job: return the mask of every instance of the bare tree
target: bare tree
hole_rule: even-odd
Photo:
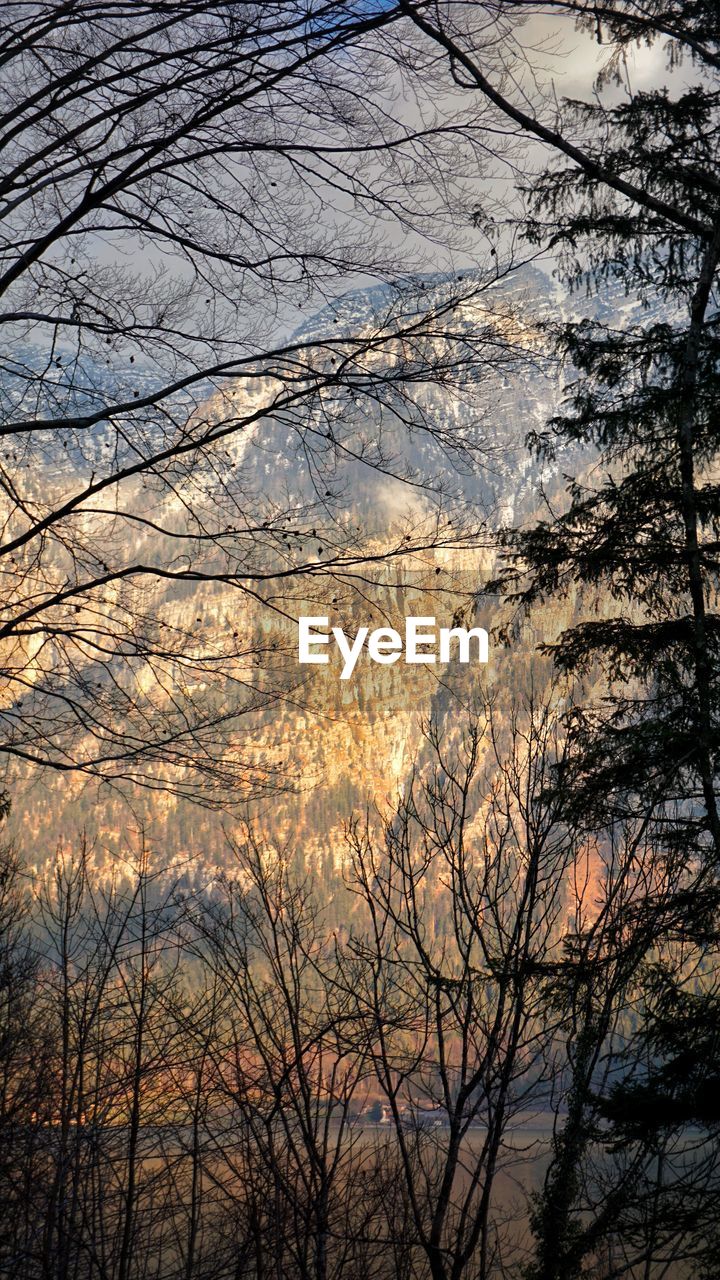
[[[30,897],[18,857],[10,846],[4,845],[0,853],[0,1194],[4,1207],[0,1236],[0,1266],[4,1269],[22,1266],[26,1235],[33,1197],[33,1179],[37,1166],[39,1145],[36,1123],[43,1110],[47,1094],[53,1087],[51,1042],[44,1023],[39,995],[39,959],[31,937]]]
[[[546,974],[561,948],[567,908],[567,878],[579,853],[571,830],[561,821],[548,784],[553,768],[563,771],[564,751],[551,703],[530,703],[505,719],[491,703],[471,719],[463,735],[426,728],[427,754],[410,781],[395,812],[383,820],[379,839],[370,823],[351,826],[352,883],[362,899],[370,922],[366,932],[359,928],[349,938],[348,990],[356,994],[354,1021],[363,1029],[398,1151],[411,1214],[415,1274],[438,1278],[495,1275],[522,1257],[529,1201],[517,1206],[502,1173],[523,1162],[532,1169],[533,1138],[523,1139],[523,1127],[549,1107],[556,1078],[555,1041],[558,1025],[547,999]]]
[[[697,880],[697,867],[666,858],[662,847],[668,815],[650,812],[633,821],[609,822],[602,833],[587,832],[585,857],[578,865],[560,954],[549,969],[548,1009],[556,1012],[558,1057],[562,1065],[551,1157],[533,1213],[538,1255],[526,1274],[534,1280],[570,1280],[589,1266],[605,1267],[608,1275],[647,1276],[662,1273],[662,1266],[691,1267],[713,1234],[707,1210],[717,1182],[717,1158],[712,1107],[703,1127],[688,1134],[687,1123],[704,1117],[697,1084],[689,1079],[685,1097],[672,1097],[673,1065],[663,1068],[661,1039],[656,1030],[668,992],[665,975],[673,973],[673,994],[695,992],[695,1035],[715,1036],[714,1027],[703,1026],[703,1003],[714,992],[714,938],[698,939],[688,915],[702,910],[709,925],[718,902],[713,884]],[[672,1028],[671,1008],[666,1005],[665,1019]]]
[[[11,1275],[69,1280],[74,1275],[132,1277],[160,1274],[168,1256],[178,1258],[192,1227],[192,1207],[174,1173],[184,1154],[178,1140],[187,1112],[181,1089],[172,1085],[182,1074],[184,1040],[177,1009],[192,1003],[181,997],[173,932],[172,887],[142,861],[130,878],[99,881],[92,867],[92,851],[86,847],[76,856],[60,855],[39,899],[33,933],[36,977],[30,1026],[35,1026],[34,1055],[23,1072],[35,1081],[34,1110],[25,1109],[11,1153],[11,1179],[23,1191],[17,1198],[14,1249],[5,1264]],[[24,1074],[11,1055],[4,1053],[3,1068],[16,1089]]]
[[[357,1124],[367,1057],[355,1038],[352,997],[334,979],[336,965],[333,933],[324,923],[314,892],[291,872],[287,852],[259,843],[249,828],[242,844],[235,847],[237,862],[231,877],[223,875],[199,924],[206,961],[224,996],[220,1033],[213,1050],[221,1104],[215,1139],[219,1157],[216,1172],[235,1193],[238,1204],[236,1248],[246,1274],[261,1278],[291,1275],[311,1280],[350,1276],[369,1277],[388,1275],[383,1204],[390,1180],[389,1167]]]
[[[511,349],[482,293],[508,264],[462,282],[460,274],[433,288],[418,280],[424,236],[436,245],[469,225],[461,183],[483,136],[479,124],[449,132],[428,96],[403,81],[404,61],[379,38],[393,14],[359,4],[208,4],[185,0],[179,5],[17,4],[6,7],[0,107],[0,148],[3,154],[0,324],[9,342],[0,377],[3,599],[3,749],[17,759],[194,791],[204,775],[208,800],[276,785],[277,771],[226,745],[239,719],[281,694],[287,684],[256,628],[256,610],[270,602],[279,611],[289,583],[303,581],[310,593],[366,575],[374,560],[444,544],[466,546],[478,519],[450,518],[442,469],[449,453],[476,460],[482,439],[430,414],[424,389],[432,382],[461,397]],[[367,532],[347,523],[346,493],[372,472],[429,495],[423,519],[395,529],[368,559]],[[336,297],[352,276],[386,283],[362,315]],[[408,433],[427,432],[444,462],[424,472],[407,454]],[[325,313],[310,332],[306,317],[321,302]],[[205,605],[195,593],[197,583],[210,583]]]

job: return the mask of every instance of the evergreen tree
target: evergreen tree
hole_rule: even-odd
[[[713,1088],[720,1076],[718,996],[709,973],[720,941],[718,772],[720,748],[720,618],[717,606],[720,517],[720,313],[716,302],[720,256],[720,89],[717,78],[720,28],[717,5],[693,5],[674,15],[683,32],[670,44],[671,60],[690,52],[692,73],[677,92],[667,85],[627,96],[619,105],[572,104],[574,135],[585,139],[582,166],[550,167],[529,190],[531,239],[557,244],[567,285],[598,295],[618,289],[643,303],[643,319],[619,331],[596,317],[565,325],[554,333],[559,352],[574,370],[566,407],[533,442],[540,456],[561,458],[564,446],[582,444],[592,459],[585,475],[570,479],[566,511],[507,537],[507,561],[494,588],[527,607],[581,584],[581,617],[551,647],[560,670],[603,682],[607,696],[575,711],[568,725],[574,764],[562,779],[567,809],[602,841],[622,841],[626,851],[604,887],[604,924],[568,941],[568,965],[555,996],[572,1013],[568,1111],[537,1213],[538,1258],[530,1274],[542,1280],[567,1280],[581,1273],[584,1258],[609,1247],[608,1273],[634,1274],[630,1256],[649,1266],[657,1252],[690,1251],[701,1271],[708,1252],[707,1209],[718,1184],[711,1143],[718,1120]],[[640,33],[632,5],[603,8],[598,31],[609,31],[619,50]],[[677,1150],[687,1123],[703,1125],[694,1164],[660,1158]],[[611,1036],[626,1043],[621,1078],[610,1085],[600,1069]],[[667,34],[670,9],[654,5],[646,34]],[[639,1036],[622,1031],[631,1003],[642,1012]],[[625,1262],[612,1258],[612,1242],[620,1240]],[[600,1149],[606,1153],[602,1173],[592,1166]]]

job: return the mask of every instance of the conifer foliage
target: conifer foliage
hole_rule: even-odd
[[[717,1182],[718,1005],[711,973],[717,953],[720,832],[717,797],[720,742],[720,617],[717,606],[720,505],[719,360],[720,168],[718,164],[718,15],[716,6],[652,7],[657,32],[675,22],[669,50],[676,69],[668,85],[624,96],[616,105],[574,103],[565,128],[588,140],[582,164],[552,165],[528,191],[531,239],[558,245],[566,283],[600,298],[609,287],[643,303],[644,318],[619,331],[598,317],[569,324],[554,332],[558,351],[573,372],[564,409],[533,442],[539,455],[561,458],[564,446],[582,443],[595,460],[585,473],[568,481],[568,508],[508,537],[501,583],[512,599],[526,606],[580,587],[579,620],[551,646],[559,668],[604,689],[603,700],[589,699],[568,724],[575,764],[563,779],[566,805],[601,841],[644,828],[645,874],[616,915],[614,936],[595,957],[590,986],[602,987],[604,975],[632,956],[618,1000],[641,1014],[641,1034],[626,1032],[620,1070],[612,1084],[602,1074],[602,1048],[611,1031],[597,996],[575,1020],[578,1051],[570,1055],[572,1103],[537,1213],[538,1259],[529,1273],[539,1278],[576,1276],[605,1239],[609,1265],[632,1274],[630,1259],[694,1257],[699,1274],[709,1274],[712,1235],[708,1213]],[[603,9],[597,32],[616,42],[618,55],[640,32],[634,5]],[[586,939],[579,939],[566,993],[568,1007],[588,990]],[[606,1154],[603,1178],[590,1168],[599,1150]],[[614,888],[628,876],[625,861]],[[581,1226],[581,1208],[594,1212]]]

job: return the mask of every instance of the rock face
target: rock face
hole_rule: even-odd
[[[541,324],[584,311],[546,276],[533,268],[498,283],[467,307],[461,320],[470,334],[478,323],[493,324],[515,347],[515,358],[486,372],[460,394],[446,384],[425,383],[416,401],[431,432],[374,419],[367,404],[342,408],[343,422],[368,451],[369,462],[351,461],[335,484],[331,524],[306,543],[301,555],[321,558],[330,534],[377,558],[390,547],[394,557],[367,573],[357,566],[334,577],[306,579],[283,596],[284,617],[228,587],[186,583],[154,588],[153,608],[177,634],[199,634],[212,645],[232,633],[262,649],[274,683],[272,706],[247,711],[228,731],[228,746],[260,769],[269,761],[284,779],[281,793],[256,797],[255,817],[268,836],[291,849],[297,864],[325,881],[329,900],[341,881],[344,856],[343,828],[354,808],[389,801],[403,788],[412,762],[423,758],[422,722],[433,718],[449,737],[458,732],[463,708],[483,688],[502,687],[503,695],[527,688],[536,643],[553,639],[572,614],[572,602],[547,607],[508,649],[493,643],[488,667],[379,666],[362,657],[350,682],[339,681],[338,665],[299,668],[294,619],[301,613],[328,615],[333,625],[401,626],[405,616],[436,616],[439,625],[491,625],[498,621],[494,602],[476,595],[492,568],[491,531],[530,518],[544,494],[559,503],[565,473],[579,474],[588,461],[577,452],[540,467],[524,445],[529,432],[541,430],[560,401],[567,376],[549,358]],[[30,864],[41,865],[60,843],[76,841],[83,828],[95,842],[98,870],[143,828],[157,859],[173,865],[190,880],[229,858],[223,819],[169,793],[101,788],[76,778],[19,769],[12,778],[14,834]],[[236,484],[275,514],[306,509],[318,485],[297,430],[270,414],[233,449]],[[307,322],[295,339],[358,331],[389,303],[387,290],[353,291]],[[404,529],[433,525],[440,510],[450,529],[484,525],[487,534],[406,558],[399,554]],[[639,311],[623,298],[611,296],[585,304],[585,314],[619,326],[640,320]],[[65,453],[62,465],[91,470],[107,443],[101,430],[75,458]],[[163,556],[162,542],[140,524],[131,556],[140,561]],[[184,674],[180,696],[191,700],[206,692],[206,676]],[[372,464],[374,442],[380,432],[396,478]],[[430,279],[422,283],[427,294],[441,297],[447,281]],[[288,556],[298,551],[288,519]],[[162,518],[180,517],[167,498]],[[227,412],[210,396],[205,412]],[[139,663],[134,674],[141,693],[145,676]],[[337,406],[322,406],[331,421]],[[453,452],[446,445],[451,438],[462,447]],[[150,500],[138,492],[139,510]]]

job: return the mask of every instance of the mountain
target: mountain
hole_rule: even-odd
[[[573,604],[545,608],[508,651],[494,642],[488,668],[380,666],[361,656],[353,680],[340,681],[338,666],[298,668],[294,625],[258,600],[239,599],[234,588],[185,582],[158,585],[153,604],[176,634],[195,635],[200,628],[207,642],[232,632],[247,643],[260,641],[270,660],[277,695],[269,708],[248,712],[232,728],[229,747],[260,768],[268,761],[282,772],[283,789],[256,796],[252,807],[263,832],[280,843],[288,842],[297,864],[323,880],[330,901],[341,884],[345,853],[343,828],[353,810],[391,801],[403,788],[413,761],[424,756],[420,723],[433,717],[449,737],[457,736],[462,707],[482,688],[527,689],[537,641],[551,639],[569,620]],[[542,324],[582,315],[618,326],[647,319],[637,304],[611,292],[598,301],[570,298],[540,270],[526,268],[494,284],[464,305],[452,324],[472,337],[483,324],[512,340],[515,357],[478,373],[473,385],[462,390],[426,382],[417,398],[421,418],[433,426],[430,434],[411,421],[408,428],[374,416],[369,399],[349,406],[328,400],[315,410],[341,423],[346,436],[371,451],[379,434],[405,484],[375,465],[351,459],[337,479],[331,523],[317,533],[318,555],[336,532],[372,556],[394,543],[409,517],[418,528],[441,508],[461,523],[485,520],[490,528],[526,520],[546,501],[561,503],[564,473],[579,474],[589,461],[575,450],[540,466],[525,446],[528,433],[541,430],[561,400],[563,372],[549,355]],[[30,866],[43,867],[58,846],[77,842],[83,829],[94,844],[98,875],[143,837],[158,860],[174,867],[189,884],[229,861],[227,836],[235,821],[162,790],[151,792],[20,767],[11,769],[12,834]],[[360,626],[398,626],[407,615],[436,616],[440,626],[456,620],[490,629],[497,620],[495,602],[475,595],[492,570],[493,551],[467,544],[461,550],[431,550],[417,558],[396,557],[375,572],[372,591],[349,573],[318,599],[314,579],[286,591],[281,601],[286,614],[325,613],[350,634]],[[270,415],[227,456],[236,473],[235,485],[279,521],[285,519],[288,558],[300,553],[291,518],[310,504],[318,485],[295,423]],[[473,288],[472,272],[461,281],[431,276],[415,283],[413,294],[383,286],[349,292],[306,321],[291,338],[296,344],[341,340],[391,314],[410,314],[418,295],[437,304],[456,287]],[[106,424],[65,449],[43,483],[66,483],[68,474],[90,474],[109,443]],[[85,408],[104,391],[102,367],[69,374],[59,368],[55,393],[60,403],[64,379]],[[162,561],[163,543],[152,529],[137,523],[130,555],[139,562]],[[208,390],[206,415],[226,413],[225,393]],[[158,522],[158,496],[136,494],[140,512],[151,509]],[[207,683],[202,676],[184,686],[183,697],[200,696]],[[164,497],[163,519],[180,518],[179,509]],[[453,457],[446,446],[451,435],[467,446]]]

